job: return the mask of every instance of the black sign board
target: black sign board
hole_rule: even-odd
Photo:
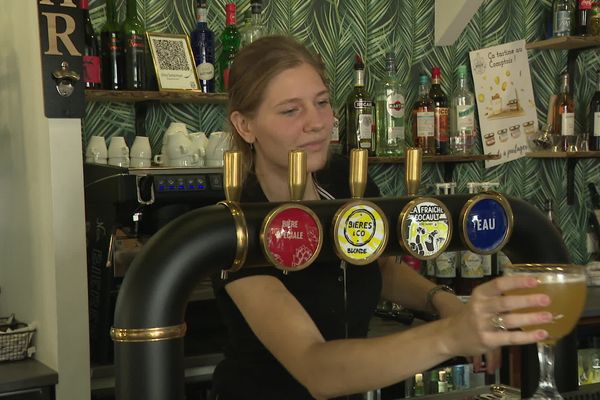
[[[85,110],[82,55],[84,48],[84,31],[82,11],[78,7],[74,0],[38,0],[38,13],[40,30],[43,90],[44,96],[45,114],[47,118],[83,118]]]

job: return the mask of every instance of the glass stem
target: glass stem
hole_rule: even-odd
[[[540,376],[538,388],[534,397],[541,396],[544,398],[562,399],[562,397],[557,390],[554,375],[554,345],[541,343],[538,343],[537,345],[540,368]]]

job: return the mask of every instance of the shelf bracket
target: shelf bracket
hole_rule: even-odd
[[[572,206],[575,202],[575,193],[574,184],[575,176],[574,178],[575,173],[575,169],[578,159],[574,158],[568,158],[567,161],[567,204]]]

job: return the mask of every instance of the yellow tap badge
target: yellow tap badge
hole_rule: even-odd
[[[402,247],[412,256],[422,260],[433,259],[446,249],[450,242],[452,234],[452,222],[449,211],[445,205],[437,199],[422,197],[414,200],[408,203],[401,212],[398,227]]]
[[[333,232],[335,248],[337,255],[344,260],[352,264],[363,265],[370,263],[382,253],[387,243],[388,223],[384,213],[375,204],[363,201],[352,202],[344,206],[336,213]]]

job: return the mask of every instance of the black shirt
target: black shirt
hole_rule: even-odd
[[[363,266],[348,265],[346,272],[347,304],[344,300],[344,278],[339,263],[316,262],[306,268],[286,275],[274,267],[250,268],[231,273],[225,282],[214,275],[213,282],[218,309],[228,330],[228,339],[225,351],[225,360],[218,365],[213,376],[214,389],[220,400],[257,399],[263,400],[298,399],[311,399],[309,392],[271,355],[254,334],[224,288],[227,283],[244,277],[256,275],[270,275],[278,278],[306,310],[326,340],[346,338],[346,329],[350,338],[358,338],[367,336],[369,322],[379,300],[381,291],[381,275],[376,263]],[[323,170],[315,174],[318,185],[336,198],[349,198],[348,175],[348,162],[344,158],[334,157]],[[268,202],[255,176],[251,174],[246,180],[241,202]],[[369,181],[365,197],[379,197],[379,191],[373,182]]]

